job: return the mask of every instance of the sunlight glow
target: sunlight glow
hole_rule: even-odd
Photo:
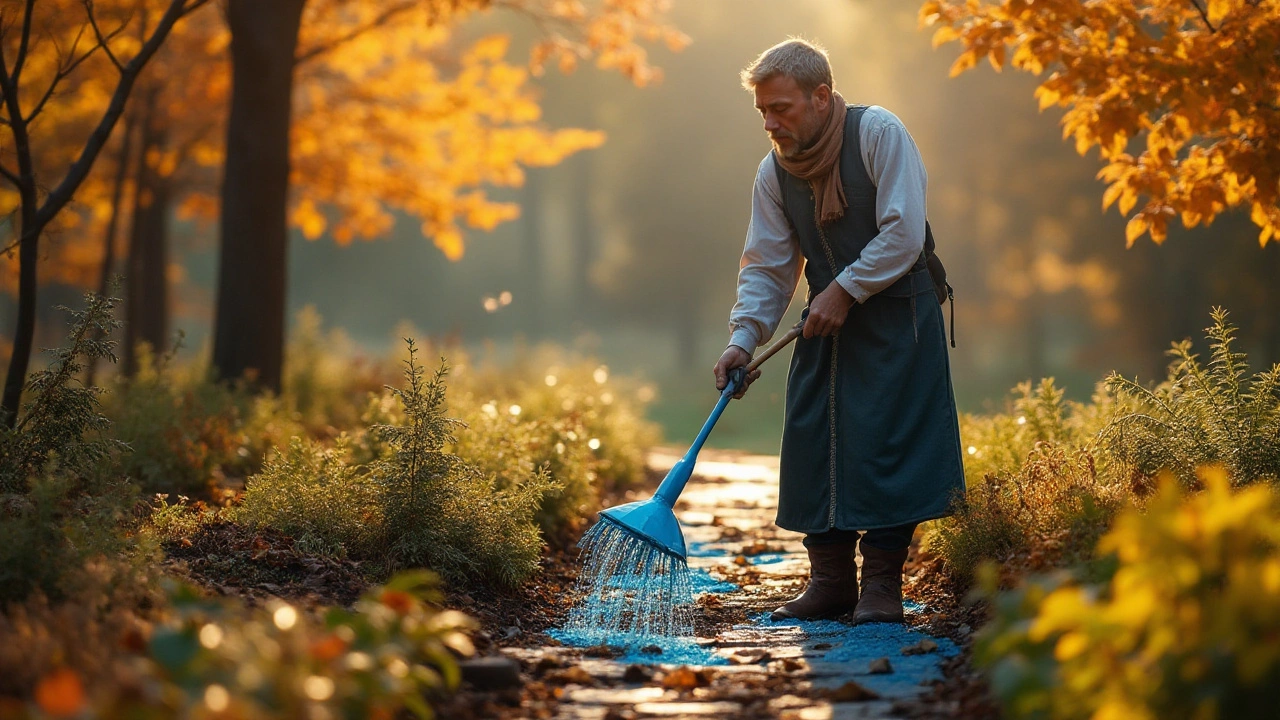
[[[601,441],[597,438],[593,438],[588,441],[588,447],[593,450],[598,450],[601,446]]]
[[[303,686],[304,692],[308,698],[318,701],[323,701],[328,699],[334,694],[334,684],[333,680],[327,677],[313,675],[307,678],[304,682]]]
[[[597,384],[603,384],[607,382],[609,375],[607,366],[601,365],[593,373],[593,378]]]
[[[370,669],[373,665],[372,657],[368,654],[363,652],[352,652],[347,654],[345,661],[347,667],[352,670],[361,671]]]
[[[229,705],[230,696],[227,690],[222,686],[218,684],[212,684],[207,687],[204,693],[204,702],[209,709],[214,712],[221,712],[227,709]]]
[[[289,630],[296,624],[298,617],[297,611],[291,605],[283,605],[274,612],[273,619],[276,626],[282,630]]]
[[[214,624],[210,623],[204,625],[199,632],[199,640],[201,645],[207,649],[215,649],[221,644],[224,634],[221,628]]]

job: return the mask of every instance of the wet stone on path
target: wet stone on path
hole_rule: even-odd
[[[693,609],[696,638],[633,638],[622,647],[587,647],[571,632],[550,630],[553,646],[537,649],[508,649],[503,652],[545,671],[534,674],[538,681],[559,687],[558,719],[781,717],[796,720],[890,717],[894,702],[913,699],[942,677],[941,662],[959,651],[949,639],[932,637],[911,628],[912,618],[925,614],[926,608],[907,603],[908,625],[872,624],[855,627],[838,621],[770,621],[768,612],[803,589],[808,567],[800,536],[773,526],[777,503],[777,458],[705,451],[676,510],[688,544],[689,577],[696,603]],[[649,462],[662,473],[680,458],[676,453],[654,452]]]

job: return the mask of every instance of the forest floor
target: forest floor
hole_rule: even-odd
[[[808,567],[800,537],[773,525],[777,502],[777,458],[704,450],[693,479],[675,508],[685,531],[695,584],[705,590],[698,598],[696,653],[675,652],[654,646],[637,653],[608,647],[578,648],[564,646],[547,633],[561,624],[573,603],[577,561],[572,547],[553,548],[539,576],[519,591],[502,597],[478,598],[457,592],[448,603],[478,617],[484,627],[478,638],[482,653],[509,657],[519,662],[521,683],[503,690],[483,690],[467,686],[439,710],[443,718],[543,718],[608,719],[674,717],[755,718],[981,718],[997,716],[984,684],[968,663],[971,633],[982,621],[980,608],[964,604],[939,580],[938,561],[913,548],[906,570],[907,625],[871,624],[854,627],[848,616],[832,621],[771,622],[767,613],[803,589]],[[675,451],[657,450],[650,457],[651,470],[659,479],[679,457]]]

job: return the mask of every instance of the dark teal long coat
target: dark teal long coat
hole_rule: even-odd
[[[965,492],[960,441],[942,312],[922,257],[911,272],[885,290],[852,307],[838,335],[796,340],[788,378],[781,456],[780,500],[776,524],[793,532],[816,533],[832,529],[863,530],[902,525],[946,516],[952,501]],[[805,257],[810,300],[833,280],[839,271],[856,260],[866,244],[878,234],[875,187],[862,161],[859,131],[864,106],[849,107],[841,160],[841,177],[849,206],[841,219],[818,229],[810,184],[779,169],[784,205]]]

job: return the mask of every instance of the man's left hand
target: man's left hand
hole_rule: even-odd
[[[833,280],[809,305],[809,313],[803,329],[803,335],[806,339],[818,336],[834,336],[841,328],[854,301],[853,297],[841,286]]]

